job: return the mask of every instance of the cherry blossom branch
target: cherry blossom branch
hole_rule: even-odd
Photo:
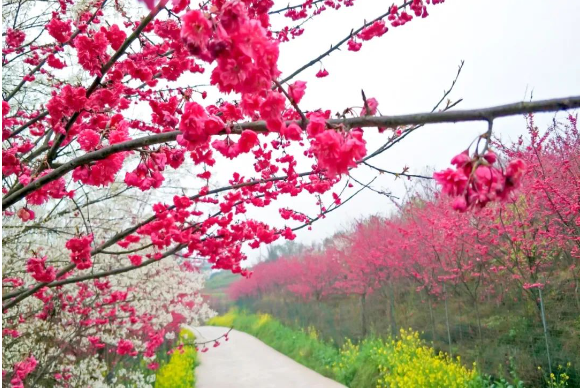
[[[384,173],[388,174],[393,175],[398,178],[399,177],[418,178],[432,180],[433,178],[429,176],[410,174],[406,173],[406,169],[399,173],[390,171],[383,169],[377,167],[372,165],[365,161],[363,161],[363,164],[373,169],[378,171],[380,173]]]
[[[268,12],[268,14],[272,15],[273,14],[279,14],[283,12],[298,8],[301,8],[305,5],[303,4],[300,4],[292,6],[288,5],[287,7],[281,8],[277,10]],[[314,0],[310,5],[312,6],[322,2],[326,0]]]
[[[49,112],[46,110],[36,116],[20,126],[20,127],[10,134],[9,138],[13,137],[19,134],[26,129],[40,120],[48,116]],[[186,87],[171,88],[156,90],[156,92],[170,91],[175,89],[182,88],[192,88],[204,86],[210,86],[206,84],[200,84],[202,85],[197,85]],[[163,57],[171,55],[175,50],[170,50],[162,55]],[[147,83],[143,83],[134,89],[141,89],[147,85]],[[153,76],[153,79],[158,79],[161,75],[161,73],[158,73]],[[134,97],[138,95],[127,95],[127,97]]]
[[[194,201],[204,196],[214,195],[226,191],[232,190],[263,183],[285,180],[289,177],[287,176],[280,176],[262,180],[254,180],[233,185],[217,188],[209,191],[203,194],[197,194],[189,197],[190,200]],[[129,235],[137,231],[141,227],[156,220],[157,216],[154,214],[137,224],[118,233],[93,251],[90,255],[94,255],[103,252],[103,250]],[[313,172],[303,172],[295,176],[298,177],[303,177],[311,174]],[[172,210],[177,206],[172,205],[167,207],[168,211]]]
[[[328,56],[333,52],[337,50],[344,44],[349,41],[352,37],[360,33],[365,28],[370,26],[374,23],[383,19],[390,15],[391,9],[389,5],[389,10],[385,13],[374,19],[364,24],[356,30],[353,29],[350,34],[333,46],[325,52],[301,67],[282,80],[281,79],[281,83],[285,83],[292,79],[305,70],[314,65],[322,59]],[[408,1],[399,6],[399,8],[403,8],[412,3],[412,1]]]
[[[408,136],[413,132],[424,125],[417,125],[412,128],[408,129],[400,136],[395,139],[391,139],[386,143],[364,159],[366,161],[382,153],[401,141]],[[434,112],[438,109],[445,99],[447,99],[450,94],[453,90],[458,80],[463,68],[465,61],[461,60],[460,64],[457,71],[456,75],[450,86],[446,91],[445,89],[443,95],[441,98],[433,107],[430,112]],[[443,111],[447,111],[459,104],[463,100],[460,99],[452,103],[449,99]]]
[[[176,253],[185,248],[188,244],[179,244],[170,250],[165,252],[158,258],[145,261],[137,266],[132,265],[111,270],[59,280],[48,283],[40,283],[30,288],[23,289],[10,293],[4,294],[2,298],[3,300],[15,298],[2,306],[3,311],[10,309],[23,300],[45,287],[55,287],[87,280],[90,280],[123,273],[129,272],[135,269],[144,267]],[[366,185],[363,184],[361,188],[342,202],[322,212],[316,217],[303,224],[291,229],[293,231],[298,231],[308,226],[322,218],[327,214],[337,209],[352,199],[376,180],[376,176]],[[119,234],[91,252],[91,257],[102,252],[104,247],[114,239],[124,233]],[[76,265],[70,264],[57,274],[57,279],[74,269]],[[146,221],[152,221],[157,217],[153,216]],[[125,231],[131,230],[134,231],[138,228],[136,226]],[[117,238],[113,243],[117,241],[122,238]],[[171,209],[176,206],[172,206],[167,209]],[[220,215],[221,211],[215,214]],[[140,226],[146,223],[142,222]]]
[[[292,229],[292,231],[297,231],[303,229],[303,228],[311,225],[315,222],[322,218],[327,214],[339,208],[351,200],[361,192],[366,189],[368,189],[371,184],[378,178],[374,177],[369,183],[366,184],[358,182],[362,187],[346,199],[340,203],[322,212],[316,217],[311,219],[307,222]]]
[[[144,245],[142,246],[137,248],[114,252],[111,251],[101,250],[100,253],[111,255],[121,255],[126,254],[135,253],[153,246],[153,243],[148,243],[150,244]]]
[[[384,191],[375,189],[370,186],[370,184],[365,184],[361,182],[349,174],[349,177],[354,181],[365,188],[380,195],[385,196],[390,199],[393,203],[397,204],[395,200],[396,199],[398,199],[398,197],[394,196],[390,193],[388,193]]]
[[[141,268],[174,254],[188,245],[184,244],[179,244],[170,250],[163,253],[160,257],[151,259],[143,262],[137,266],[132,265],[111,270],[74,277],[61,280],[56,280],[50,283],[41,283],[21,293],[7,303],[2,306],[3,312],[13,307],[23,300],[29,297],[42,288],[60,286],[87,280],[97,279],[99,278],[128,272],[138,268]],[[59,277],[69,272],[77,266],[75,264],[71,264],[65,268],[56,276]],[[3,300],[8,299],[14,296],[14,292],[3,296]]]
[[[22,125],[17,129],[13,132],[11,133],[9,138],[13,137],[19,134],[26,129],[40,120],[48,116],[49,112],[48,111],[44,111],[32,119],[31,119],[26,123]]]
[[[91,96],[93,92],[95,92],[104,76],[125,52],[133,42],[137,39],[147,26],[165,6],[168,0],[162,0],[139,24],[139,25],[128,38],[127,37],[121,46],[101,69],[100,74],[96,77],[86,93],[87,98]],[[65,127],[65,134],[60,134],[54,142],[46,158],[48,166],[56,156],[57,152],[69,131],[76,121],[80,113],[76,111],[71,117]]]
[[[29,77],[33,76],[36,73],[42,68],[48,59],[50,55],[55,54],[63,48],[69,44],[80,34],[82,30],[77,28],[77,29],[71,36],[67,41],[59,45],[60,49],[54,49],[51,54],[47,56],[34,68],[28,73],[27,77],[24,77],[21,81],[3,100],[7,101],[11,100],[21,89],[27,81]],[[92,15],[90,19],[87,21],[87,25],[90,25],[96,16],[99,11],[106,5],[107,0],[103,0],[102,2]],[[13,133],[9,136],[11,137],[16,134]]]
[[[179,244],[171,249],[165,252],[158,258],[153,258],[143,262],[137,266],[133,265],[114,269],[112,270],[89,274],[76,277],[68,278],[64,280],[56,281],[47,284],[48,287],[52,287],[64,285],[78,282],[88,280],[96,279],[128,272],[136,269],[144,267],[148,265],[159,261],[167,257],[175,254],[186,247],[187,247],[187,244]]]
[[[126,38],[121,46],[101,69],[100,75],[96,77],[86,93],[87,98],[91,96],[96,90],[100,84],[103,77],[125,52],[135,39],[137,39],[147,26],[164,7],[168,0],[162,0],[140,23],[130,36]],[[40,148],[37,150],[49,149],[43,164],[37,168],[36,174],[38,174],[48,167],[52,166],[52,162],[56,157],[58,150],[66,138],[66,135],[72,126],[73,126],[81,113],[75,112],[69,119],[65,127],[65,134],[59,134],[53,142],[50,148]],[[37,121],[48,115],[48,111],[45,111],[10,135],[12,136],[16,135]],[[9,192],[9,195],[22,189],[23,187],[18,181]]]
[[[232,327],[230,327],[228,331],[222,335],[214,339],[210,340],[202,341],[198,342],[194,342],[193,344],[184,343],[184,345],[199,346],[204,346],[207,344],[214,343],[217,341],[218,341],[223,338],[228,338],[229,334],[233,329],[233,325]]]
[[[523,102],[479,109],[436,112],[389,116],[370,116],[340,119],[331,119],[327,121],[328,128],[344,124],[347,128],[366,127],[374,127],[391,128],[399,126],[423,124],[450,123],[477,121],[490,121],[498,118],[531,113],[548,112],[580,108],[580,96],[571,96],[573,97],[551,99],[532,102]],[[140,147],[174,141],[181,132],[174,131],[139,138],[110,146],[84,155],[65,163],[58,168],[43,176],[38,178],[26,186],[4,197],[2,201],[2,210],[6,209],[37,189],[63,176],[77,167],[84,165],[90,162],[104,159],[108,156],[119,152],[132,150]],[[257,132],[268,133],[265,121],[256,121],[239,124],[229,133],[238,134],[245,129],[250,129]],[[226,134],[224,130],[219,134]]]
[[[275,85],[281,90],[284,95],[299,114],[301,118],[301,126],[304,130],[305,129],[307,121],[307,119],[305,115],[298,105],[290,95],[284,88],[281,83],[276,80],[274,80]]]
[[[163,254],[161,258],[148,260],[137,266],[130,266],[111,271],[106,274],[91,274],[59,281],[59,278],[76,268],[75,263],[69,264],[56,275],[57,280],[51,283],[40,283],[30,288],[24,288],[4,294],[1,299],[4,300],[16,297],[12,302],[17,303],[38,291],[42,288],[47,286],[51,287],[65,284],[69,284],[68,280],[74,280],[70,283],[81,281],[77,278],[86,278],[81,280],[87,280],[88,276],[95,275],[100,275],[88,278],[93,279],[110,275],[128,272],[134,269],[142,267],[165,257],[176,253],[185,246],[178,249],[175,248]],[[101,253],[107,253],[104,249],[114,244],[128,235],[134,232],[140,227],[155,220],[158,216],[154,215],[136,225],[117,234],[106,242],[91,251],[91,257]],[[152,243],[138,249],[140,250],[144,249],[152,245]],[[214,217],[223,213],[220,211],[211,216]],[[202,195],[197,195],[189,198],[193,200]],[[174,209],[176,205],[168,207],[168,211]],[[196,224],[191,227],[197,227],[201,224]],[[244,201],[240,201],[235,204],[241,204]],[[5,308],[7,309],[15,305],[13,305]],[[191,228],[189,227],[183,230]]]

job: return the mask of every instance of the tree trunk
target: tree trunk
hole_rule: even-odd
[[[552,365],[550,353],[549,342],[548,331],[546,319],[545,314],[544,303],[541,288],[538,288],[540,305],[541,307],[541,314],[543,326],[545,342],[546,346],[547,355],[549,371],[550,375],[552,372]]]
[[[579,287],[579,282],[578,278],[575,278],[575,291],[574,289],[575,295],[575,299],[577,308],[580,312],[580,306],[579,291],[580,285]]]
[[[315,325],[317,329],[322,329],[323,327],[323,321],[324,321],[322,317],[321,303],[320,296],[317,296],[316,299],[316,318]]]
[[[481,347],[483,345],[482,330],[480,314],[479,310],[479,306],[477,298],[476,297],[474,301],[475,307],[477,320],[478,326],[478,333]]]
[[[390,298],[390,305],[389,309],[390,321],[391,333],[393,337],[396,337],[398,331],[395,314],[395,303],[394,290],[392,282],[390,284],[389,282],[390,292],[389,294]]]
[[[429,293],[427,293],[428,303],[429,310],[430,316],[431,327],[432,335],[432,342],[435,342],[436,338],[435,325],[435,320],[432,306],[432,302],[431,297]]]
[[[366,319],[367,321],[366,314],[366,293],[362,293],[360,300],[361,310],[360,308],[361,318],[362,338],[366,337],[367,331],[367,324]]]
[[[459,325],[458,329],[459,335],[459,339],[458,344],[461,344],[463,341],[463,332],[462,319],[463,315],[462,310],[462,302],[460,299],[457,306],[458,310],[458,316],[459,320],[458,321]]]
[[[449,349],[449,354],[452,358],[451,341],[450,326],[449,321],[449,317],[447,301],[446,286],[447,285],[443,284],[444,302],[445,309],[446,323],[448,339]]]

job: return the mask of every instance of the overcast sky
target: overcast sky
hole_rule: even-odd
[[[361,88],[370,97],[377,98],[382,115],[405,114],[429,111],[449,87],[455,76],[461,60],[466,62],[455,89],[450,96],[451,100],[464,99],[457,109],[480,108],[526,100],[536,100],[577,95],[580,91],[580,56],[578,49],[580,0],[448,0],[442,4],[430,7],[428,18],[415,20],[400,28],[391,28],[383,37],[364,43],[360,52],[354,53],[345,49],[324,59],[323,65],[331,75],[323,79],[314,78],[321,65],[315,65],[295,78],[308,82],[306,95],[300,105],[303,110],[332,109],[334,113],[349,107],[362,105]],[[373,161],[375,165],[393,171],[409,166],[412,173],[423,173],[447,167],[451,158],[466,148],[487,127],[484,122],[425,126]],[[354,7],[328,11],[306,23],[304,35],[289,43],[282,44],[279,65],[283,77],[311,60],[345,37],[353,29],[385,12],[392,3],[380,0],[356,0]],[[313,226],[313,231],[301,230],[296,240],[305,243],[320,241],[349,226],[354,220],[374,214],[388,214],[394,208],[385,197],[367,190]],[[279,207],[291,207],[313,216],[317,214],[314,197],[306,194],[296,198],[282,197],[274,207],[249,211],[246,217],[261,219],[278,227],[287,223],[276,214]],[[234,171],[253,177],[252,157],[247,155],[232,161],[219,158],[211,184],[226,184]],[[526,131],[524,117],[511,117],[494,122],[495,135],[505,140],[515,139]],[[372,186],[404,196],[404,181],[383,174]],[[379,135],[375,129],[367,129],[365,133],[368,149],[373,150],[384,143],[388,134]],[[366,168],[357,168],[352,174],[360,181],[370,181],[376,174]],[[536,122],[543,129],[551,122],[553,114],[537,115]],[[253,251],[246,247],[251,263],[267,252],[265,248]],[[299,158],[299,172],[310,169],[308,162]],[[289,20],[279,17],[271,19],[276,27]],[[208,103],[220,97],[209,89]],[[289,1],[281,1],[275,6],[285,6]]]

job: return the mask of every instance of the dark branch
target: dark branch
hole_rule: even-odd
[[[391,116],[360,117],[341,119],[332,119],[327,121],[328,126],[332,128],[344,124],[347,128],[366,127],[374,127],[391,128],[408,125],[466,122],[473,121],[488,121],[503,117],[532,113],[547,112],[580,108],[580,96],[544,100],[533,102],[523,102],[479,109],[436,112]],[[63,176],[77,167],[87,164],[92,161],[101,160],[115,153],[132,150],[140,147],[163,143],[175,140],[180,131],[164,133],[148,136],[117,144],[84,155],[66,163],[15,192],[4,197],[2,203],[2,210],[6,209],[37,189]],[[265,121],[246,122],[236,126],[230,133],[238,134],[245,129],[250,129],[259,132],[268,133]],[[220,134],[226,134],[224,129]]]

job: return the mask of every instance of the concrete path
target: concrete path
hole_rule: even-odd
[[[292,387],[296,388],[307,387],[319,388],[323,387],[338,388],[344,386],[315,372],[280,353],[249,334],[233,330],[229,333],[229,341],[220,340],[221,345],[214,349],[211,343],[207,352],[198,354],[200,364],[196,370],[196,387],[205,388],[225,387],[252,388]],[[223,327],[200,326],[192,329],[196,336],[196,342],[215,339],[226,333],[228,329]]]

